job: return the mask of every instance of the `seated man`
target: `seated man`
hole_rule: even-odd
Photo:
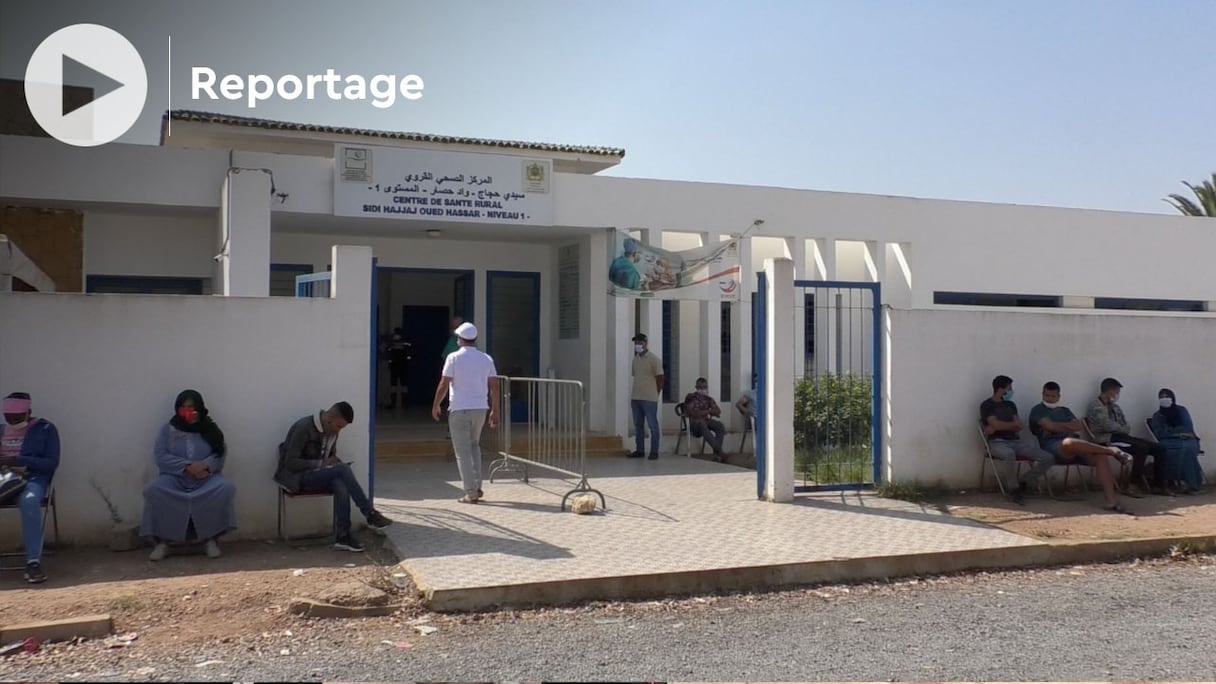
[[[741,396],[735,401],[735,406],[745,418],[752,420],[755,418],[756,408],[757,374],[753,374],[751,387],[743,392]]]
[[[717,419],[721,414],[720,408],[714,399],[709,395],[708,384],[706,378],[697,378],[694,393],[687,394],[683,402],[685,415],[688,421],[689,431],[692,437],[703,437],[713,450],[715,462],[725,462],[726,456],[722,450],[722,445],[725,434],[725,426]]]
[[[1021,431],[1024,426],[1017,413],[1017,408],[1013,401],[1012,378],[999,374],[992,382],[993,395],[980,404],[980,417],[989,445],[989,449],[994,459],[1013,460],[1019,457],[1032,459],[1032,467],[1021,477],[1018,488],[1010,492],[1010,498],[1019,505],[1024,505],[1024,498],[1029,485],[1035,484],[1054,464],[1054,457],[1040,448],[1035,440],[1022,436]]]
[[[1126,450],[1131,454],[1133,461],[1128,488],[1128,495],[1143,494],[1145,482],[1144,473],[1147,457],[1151,455],[1154,461],[1154,484],[1151,491],[1157,495],[1174,496],[1166,483],[1167,449],[1161,444],[1131,436],[1129,424],[1117,402],[1122,386],[1115,378],[1105,378],[1100,385],[1100,395],[1090,403],[1087,412],[1087,420],[1096,442],[1106,445],[1116,442],[1130,445]]]
[[[45,582],[47,578],[41,566],[41,553],[43,546],[41,503],[46,494],[60,459],[60,439],[55,424],[42,418],[31,418],[31,399],[28,393],[14,392],[3,399],[2,408],[4,423],[0,425],[0,468],[20,473],[26,480],[24,487],[15,496],[21,516],[22,537],[26,561],[24,576],[27,582],[33,584]]]
[[[1115,492],[1115,482],[1108,457],[1115,457],[1125,464],[1131,460],[1130,455],[1117,448],[1100,445],[1080,439],[1080,434],[1084,429],[1084,425],[1069,408],[1060,405],[1060,386],[1054,380],[1045,384],[1042,391],[1042,402],[1033,407],[1029,415],[1030,430],[1037,437],[1042,448],[1056,457],[1061,463],[1076,462],[1094,467],[1105,497],[1105,509],[1116,513],[1128,513],[1120,503]]]
[[[393,522],[374,509],[348,464],[338,460],[336,453],[336,443],[340,431],[353,421],[353,409],[348,402],[338,402],[331,407],[316,414],[300,418],[291,426],[284,442],[279,445],[279,464],[274,479],[291,493],[316,492],[333,493],[333,500],[336,538],[334,548],[357,552],[364,550],[351,533],[350,504],[352,500],[364,515],[370,528],[378,530],[383,529]]]

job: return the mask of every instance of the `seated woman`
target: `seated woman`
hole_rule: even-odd
[[[1167,450],[1168,462],[1167,480],[1172,482],[1180,479],[1185,486],[1184,492],[1188,494],[1200,493],[1202,481],[1202,472],[1198,459],[1200,448],[1199,438],[1195,433],[1191,417],[1186,408],[1177,404],[1174,392],[1166,387],[1159,391],[1159,410],[1150,418],[1150,426],[1154,435]]]
[[[153,538],[155,545],[149,559],[157,562],[167,556],[170,542],[205,542],[206,555],[211,558],[220,557],[218,537],[236,527],[234,505],[235,487],[221,475],[226,449],[223,432],[209,416],[202,397],[196,390],[185,390],[176,397],[174,417],[159,431],[153,455],[160,474],[144,490],[145,503],[140,535]]]

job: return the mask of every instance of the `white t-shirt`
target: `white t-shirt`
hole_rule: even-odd
[[[471,346],[464,346],[446,358],[442,371],[442,377],[451,378],[449,389],[449,411],[489,409],[488,378],[498,375],[492,357]]]

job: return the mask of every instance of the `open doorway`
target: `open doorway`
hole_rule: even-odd
[[[470,321],[473,317],[474,272],[469,270],[380,267],[376,271],[378,300],[377,313],[380,333],[380,351],[375,380],[378,409],[377,421],[384,426],[431,424],[429,409],[438,383],[443,361],[443,350],[450,336],[450,323],[453,316],[459,315]],[[393,334],[398,327],[409,348],[404,372],[391,370]],[[399,353],[395,355],[399,362],[404,355]]]

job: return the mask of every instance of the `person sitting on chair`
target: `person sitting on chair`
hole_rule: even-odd
[[[735,401],[735,406],[744,417],[750,420],[755,419],[756,409],[757,374],[753,374],[751,387],[743,392],[741,396]]]
[[[381,530],[393,522],[374,509],[349,465],[339,460],[336,454],[336,444],[340,431],[354,420],[353,407],[348,402],[338,402],[328,409],[300,418],[289,428],[285,440],[279,446],[279,464],[273,479],[293,495],[301,492],[332,493],[335,525],[335,548],[359,553],[364,549],[354,538],[351,532],[350,504],[352,500],[365,517],[369,528]]]
[[[1042,388],[1042,402],[1033,407],[1029,415],[1030,430],[1038,439],[1043,450],[1053,455],[1062,463],[1076,462],[1094,467],[1105,497],[1105,510],[1118,513],[1128,513],[1116,496],[1115,480],[1108,457],[1114,457],[1126,464],[1132,457],[1118,448],[1099,445],[1079,438],[1085,426],[1069,408],[1059,404],[1061,391],[1058,383],[1050,380]]]
[[[993,395],[980,404],[980,417],[992,457],[999,460],[1014,460],[1019,457],[1032,459],[1032,467],[1021,477],[1018,488],[1011,491],[1009,496],[1017,504],[1024,505],[1026,491],[1054,465],[1054,457],[1039,447],[1036,441],[1022,436],[1021,431],[1024,425],[1018,416],[1016,404],[1012,401],[1014,396],[1012,379],[1007,376],[999,375],[992,380]]]
[[[32,417],[30,394],[16,391],[3,399],[2,406],[4,421],[0,426],[0,471],[7,471],[23,475],[25,482],[18,491],[9,493],[15,499],[21,515],[22,538],[26,561],[24,577],[28,583],[35,584],[45,582],[47,578],[41,564],[41,553],[43,546],[43,531],[40,502],[45,498],[60,458],[60,440],[56,426],[47,419]]]
[[[1104,378],[1100,384],[1100,395],[1090,403],[1087,412],[1087,421],[1095,439],[1100,444],[1106,445],[1117,442],[1129,445],[1126,449],[1133,457],[1128,493],[1143,489],[1145,484],[1144,473],[1147,457],[1151,455],[1153,459],[1154,482],[1151,490],[1154,495],[1173,496],[1166,482],[1167,456],[1166,448],[1161,444],[1129,435],[1130,427],[1118,402],[1122,385],[1115,378]]]
[[[1158,392],[1160,409],[1150,418],[1150,426],[1154,435],[1171,455],[1171,464],[1176,466],[1174,476],[1167,479],[1181,481],[1185,488],[1183,492],[1190,495],[1198,494],[1201,490],[1203,474],[1198,458],[1200,450],[1200,440],[1195,431],[1190,414],[1185,407],[1177,404],[1174,392],[1166,387]]]
[[[140,535],[153,539],[155,546],[149,557],[153,561],[163,560],[169,552],[169,542],[205,541],[205,554],[212,559],[221,556],[217,538],[236,527],[234,485],[221,475],[226,453],[225,435],[211,418],[200,393],[189,389],[181,392],[174,402],[175,413],[159,432],[154,447],[154,458],[160,474],[144,488],[144,507]]]
[[[725,462],[726,456],[722,450],[725,428],[720,421],[721,409],[709,393],[707,379],[698,377],[695,384],[695,391],[684,398],[684,411],[691,437],[704,438],[706,443],[712,448],[715,462]]]

